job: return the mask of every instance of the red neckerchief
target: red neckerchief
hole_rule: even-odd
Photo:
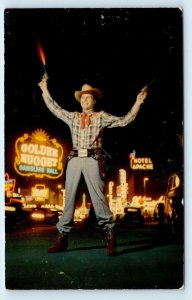
[[[84,112],[81,116],[81,128],[84,129],[85,128],[85,124],[86,122],[87,126],[89,126],[91,122],[90,118],[91,116],[92,115],[88,115],[88,114]]]
[[[84,112],[83,113],[79,113],[78,111],[78,116],[81,120],[80,119],[81,124],[81,128],[83,129],[85,128],[85,124],[87,124],[88,127],[91,123],[91,117],[95,115],[97,113],[93,111],[93,112],[88,114]]]

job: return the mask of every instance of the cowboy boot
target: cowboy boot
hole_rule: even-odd
[[[116,241],[115,232],[113,228],[105,228],[105,236],[107,243],[107,252],[109,256],[114,256],[116,253]]]
[[[67,250],[68,246],[68,236],[67,234],[63,234],[59,233],[57,238],[53,246],[52,246],[48,248],[48,253],[52,253],[63,252]]]

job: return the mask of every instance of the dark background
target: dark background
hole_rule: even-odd
[[[54,99],[64,108],[70,111],[80,111],[79,103],[74,99],[74,90],[80,90],[83,84],[87,83],[99,88],[103,91],[104,97],[97,107],[117,116],[125,115],[131,108],[140,89],[155,78],[149,89],[149,94],[135,121],[127,127],[110,129],[105,132],[104,148],[113,158],[110,164],[109,178],[117,178],[118,168],[124,168],[130,172],[128,154],[135,148],[137,157],[151,157],[154,163],[154,171],[138,171],[138,176],[153,176],[149,187],[152,193],[162,192],[165,188],[166,181],[170,173],[182,168],[183,162],[183,43],[182,12],[179,8],[127,9],[6,9],[5,14],[5,170],[13,177],[17,177],[18,186],[28,186],[34,178],[22,178],[16,174],[13,168],[14,158],[14,145],[16,138],[26,132],[31,133],[35,130],[41,128],[63,145],[66,157],[71,146],[70,133],[68,126],[52,115],[43,102],[37,83],[43,73],[42,64],[38,55],[37,44],[40,40],[46,55],[46,66],[49,77],[49,89]]]

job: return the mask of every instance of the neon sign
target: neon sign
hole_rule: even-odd
[[[37,184],[33,187],[32,188],[32,196],[34,197],[35,201],[46,201],[44,200],[49,198],[49,191],[48,187],[47,189],[45,185],[41,184]]]
[[[119,171],[120,179],[120,183],[121,197],[122,199],[126,199],[127,197],[127,190],[128,186],[126,182],[126,171],[124,169],[120,169]]]
[[[130,165],[131,169],[136,170],[153,170],[153,163],[151,159],[152,158],[147,157],[137,158],[136,155],[136,153],[134,149],[133,152],[129,154],[130,161]]]
[[[16,140],[15,147],[16,154],[15,158],[14,167],[17,173],[23,176],[33,176],[41,178],[46,177],[55,179],[60,177],[63,173],[63,150],[62,146],[58,143],[56,139],[50,139],[46,132],[42,129],[34,131],[31,136],[26,133],[21,137]]]
[[[5,175],[5,192],[14,192],[16,180],[15,179],[11,179],[10,180],[9,175],[7,172]]]

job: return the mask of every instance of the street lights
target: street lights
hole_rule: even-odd
[[[146,197],[146,182],[150,179],[148,177],[144,177],[143,182],[144,180],[144,197]]]

